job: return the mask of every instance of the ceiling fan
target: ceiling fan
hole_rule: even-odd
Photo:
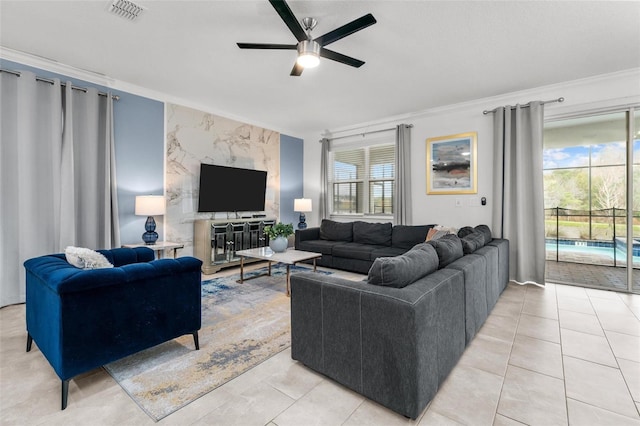
[[[284,0],[268,0],[299,42],[295,44],[244,43],[236,43],[242,49],[298,50],[298,58],[290,74],[292,76],[300,76],[304,68],[309,68],[319,65],[319,56],[358,68],[365,62],[325,48],[325,46],[376,23],[376,19],[370,13],[348,23],[315,39],[311,37],[311,32],[315,27],[317,23],[316,19],[308,17],[302,20],[302,26]]]

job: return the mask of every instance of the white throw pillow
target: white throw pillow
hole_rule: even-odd
[[[65,255],[67,262],[76,267],[82,269],[113,268],[113,265],[109,262],[105,256],[100,253],[90,249],[71,246],[68,246],[65,250]]]

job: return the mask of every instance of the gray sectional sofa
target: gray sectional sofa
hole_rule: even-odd
[[[508,282],[509,244],[507,240],[492,238],[488,227],[482,225],[475,228],[463,228],[458,235],[449,235],[427,243],[419,243],[405,253],[392,257],[380,257],[373,261],[366,279],[357,281],[307,272],[291,276],[291,300],[292,358],[406,417],[417,418],[431,400],[491,311]]]
[[[424,225],[414,226],[398,225],[394,226],[390,223],[371,223],[360,221],[342,223],[326,219],[323,219],[320,226],[296,231],[295,236],[295,249],[300,250],[322,253],[322,257],[317,260],[317,265],[367,274],[376,258],[401,255],[417,244],[425,241],[428,231],[435,225]]]

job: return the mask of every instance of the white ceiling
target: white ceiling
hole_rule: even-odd
[[[268,1],[137,1],[146,9],[135,23],[108,13],[109,1],[1,1],[0,6],[0,46],[36,55],[182,99],[258,123],[298,136],[446,105],[597,75],[640,67],[640,2],[636,1],[310,1],[289,1],[290,8],[299,19],[310,15],[320,21],[312,34],[317,37],[367,13],[372,13],[378,23],[328,46],[333,50],[367,62],[358,69],[327,60],[298,77],[289,77],[296,51],[240,50],[235,42],[295,43],[295,39]]]

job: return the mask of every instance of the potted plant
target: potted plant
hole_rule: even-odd
[[[275,252],[282,252],[286,251],[288,244],[288,237],[294,233],[293,224],[284,224],[280,222],[272,226],[267,226],[264,228],[264,232],[269,238],[269,247]]]

